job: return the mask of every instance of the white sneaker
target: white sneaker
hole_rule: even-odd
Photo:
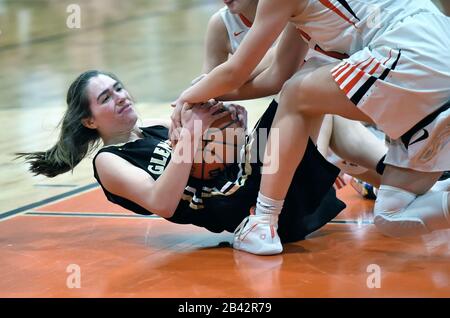
[[[277,228],[278,216],[266,215],[248,215],[235,230],[234,235],[233,248],[254,254],[261,255],[272,255],[281,253],[283,249],[280,239],[277,232]]]

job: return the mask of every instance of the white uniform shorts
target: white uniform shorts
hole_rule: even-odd
[[[428,116],[416,125],[399,139],[391,140],[389,145],[387,154],[384,163],[399,167],[426,172],[437,172],[450,170],[450,103]]]
[[[428,172],[434,172],[450,170],[450,111],[447,106],[450,99],[450,18],[439,14],[429,13],[420,13],[409,17],[396,24],[371,41],[365,48],[344,60],[331,71],[333,78],[351,101],[374,121],[378,127],[390,137],[391,141],[385,163],[395,166]]]
[[[332,77],[353,103],[376,123],[377,127],[384,131],[392,139],[398,139],[420,121],[447,103],[450,99],[450,18],[440,14],[430,13],[421,13],[408,17],[382,32],[367,44],[365,48],[345,59],[332,70]]]

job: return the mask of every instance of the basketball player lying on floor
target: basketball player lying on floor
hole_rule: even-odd
[[[223,107],[220,103],[207,103],[202,107],[181,110],[183,128],[176,146],[172,150],[168,136],[169,121],[157,120],[144,121],[140,126],[133,101],[121,82],[114,75],[97,71],[87,71],[79,76],[71,85],[67,94],[68,107],[62,122],[59,140],[55,146],[45,152],[21,153],[31,165],[30,170],[34,173],[52,177],[71,170],[102,141],[103,145],[93,159],[94,176],[100,184],[108,200],[136,213],[145,215],[156,214],[172,222],[183,224],[193,224],[217,233],[224,231],[233,232],[247,216],[256,199],[261,176],[261,160],[250,160],[260,157],[256,152],[264,151],[267,129],[260,138],[258,128],[270,128],[276,110],[276,106],[270,106],[260,119],[254,132],[247,138],[243,160],[227,165],[225,169],[210,181],[191,177],[193,155],[201,146],[201,132],[206,130],[212,123],[227,116],[227,112],[214,114]],[[293,179],[279,223],[278,232],[283,243],[301,240],[333,219],[346,205],[336,198],[333,184],[340,170],[324,159],[310,140],[304,159],[299,166]],[[244,108],[234,104],[235,117],[242,119],[238,126],[242,126],[247,117]],[[194,125],[194,120],[200,120],[204,123],[199,127]],[[189,154],[189,158],[182,157],[181,150]],[[270,216],[264,222],[271,223]]]
[[[383,141],[379,139],[358,121],[354,121],[335,115],[326,115],[323,122],[317,142],[317,146],[322,155],[339,168],[342,172],[355,177],[351,182],[352,186],[364,197],[375,199],[374,186],[379,187],[381,177],[376,171],[376,166],[387,151]],[[208,24],[204,49],[204,58],[202,70],[203,74],[192,81],[194,84],[219,65],[228,60],[229,56],[233,55],[250,30],[256,14],[258,0],[235,0],[231,1],[224,1],[225,6],[213,15]],[[331,56],[326,55],[313,50],[309,50],[304,61],[300,62],[299,69],[300,73],[307,73],[320,67],[337,61],[337,53]],[[271,48],[249,78],[254,78],[268,68],[274,56],[275,48]],[[277,91],[263,91],[264,95],[271,95]],[[335,183],[343,187],[343,177]],[[240,99],[247,98],[250,96],[236,96]]]
[[[254,253],[279,254],[283,249],[276,236],[262,235],[270,232],[270,225],[275,227],[289,186],[298,164],[304,157],[308,139],[315,131],[315,123],[325,114],[335,114],[351,119],[374,123],[388,135],[391,141],[384,162],[386,166],[374,210],[376,227],[385,234],[393,236],[417,235],[450,227],[448,191],[429,191],[444,172],[450,168],[450,71],[450,36],[448,32],[450,21],[430,1],[386,0],[347,0],[343,1],[313,0],[260,0],[254,24],[245,39],[231,58],[211,71],[205,78],[183,92],[176,102],[177,109],[188,103],[197,103],[238,90],[242,92],[249,88],[253,91],[271,83],[281,92],[280,105],[273,123],[285,145],[280,152],[283,164],[276,173],[263,175],[255,213],[245,225],[237,248]],[[341,52],[345,57],[342,62],[324,66],[306,74],[293,75],[309,47]],[[271,67],[248,82],[253,71],[283,30]],[[266,219],[268,214],[275,222],[267,226],[259,222],[259,218]],[[374,25],[374,12],[380,20]],[[288,70],[283,73],[277,72],[279,68]],[[297,37],[300,29],[303,40]],[[267,148],[271,149],[270,138]]]

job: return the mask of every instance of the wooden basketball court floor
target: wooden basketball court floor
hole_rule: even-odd
[[[144,217],[133,214],[107,202],[92,175],[90,158],[84,160],[74,171],[52,179],[31,176],[22,162],[12,160],[14,152],[42,150],[51,147],[58,137],[56,125],[65,108],[64,100],[67,87],[78,74],[87,69],[98,68],[116,73],[139,102],[138,107],[141,117],[166,117],[170,115],[168,104],[200,72],[204,32],[209,16],[222,5],[219,0],[116,1],[112,0],[80,1],[82,24],[80,30],[66,27],[67,7],[72,1],[6,0],[0,2],[0,146],[1,191],[0,197],[0,297],[276,297],[450,297],[450,231],[443,231],[416,238],[402,239],[387,238],[377,232],[372,222],[372,201],[363,200],[350,186],[337,191],[348,207],[333,221],[303,241],[286,245],[282,255],[262,257],[236,251],[223,242],[232,242],[231,233],[214,234],[190,225],[175,225],[157,217]],[[267,99],[243,102],[249,109],[250,123],[254,123],[268,103]]]

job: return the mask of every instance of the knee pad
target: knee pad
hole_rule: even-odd
[[[427,192],[426,194],[419,196],[404,190],[398,188],[382,185],[379,190],[374,209],[374,222],[376,226],[383,234],[395,237],[399,237],[425,234],[435,230],[445,229],[450,227],[450,220],[448,208],[448,192]]]

